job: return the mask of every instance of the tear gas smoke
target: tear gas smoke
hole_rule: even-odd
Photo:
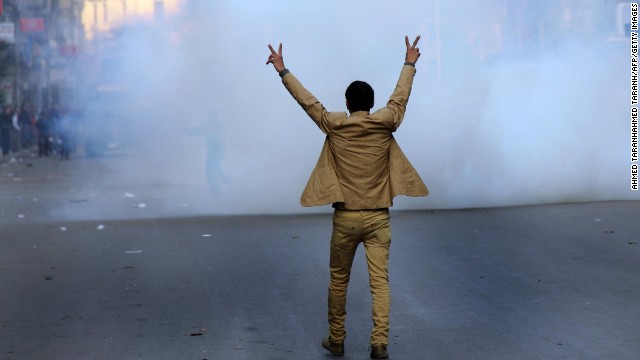
[[[264,65],[268,54],[267,44],[283,43],[285,64],[329,110],[344,111],[344,88],[355,79],[368,81],[376,92],[376,108],[384,106],[394,87],[404,59],[404,35],[422,35],[420,60],[404,122],[395,137],[432,192],[430,198],[396,198],[396,209],[452,208],[640,198],[629,190],[628,40],[610,40],[615,30],[615,9],[599,8],[601,2],[586,2],[580,13],[585,19],[590,10],[602,14],[581,25],[593,29],[576,36],[562,27],[577,29],[580,19],[558,20],[553,17],[570,16],[554,2],[536,2],[520,9],[501,1],[479,2],[458,0],[441,2],[421,1],[371,2],[329,1],[304,2],[268,1],[189,1],[180,16],[157,23],[125,27],[117,40],[122,60],[114,78],[125,87],[128,95],[114,104],[128,121],[127,133],[135,155],[113,167],[105,183],[122,183],[140,177],[161,185],[163,193],[188,198],[200,212],[211,214],[326,212],[330,208],[302,209],[298,198],[318,157],[324,137],[286,91],[272,67]]]

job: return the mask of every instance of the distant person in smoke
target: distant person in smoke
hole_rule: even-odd
[[[60,152],[60,160],[68,160],[71,149],[71,121],[68,116],[63,116],[58,122],[56,128],[56,132],[58,137]]]
[[[13,126],[13,108],[9,105],[5,105],[2,113],[0,116],[0,143],[2,150],[2,155],[6,156],[10,154],[11,146],[11,134]]]
[[[392,135],[402,122],[416,71],[415,66],[420,54],[417,44],[419,40],[419,35],[411,45],[405,36],[406,47],[405,62],[395,89],[385,107],[371,113],[374,102],[374,92],[370,85],[362,81],[355,81],[348,86],[345,95],[348,112],[329,112],[297,79],[284,65],[281,43],[277,52],[269,45],[270,53],[266,64],[272,63],[279,74],[285,87],[326,136],[321,154],[301,197],[302,206],[315,206],[331,204],[335,210],[333,216],[333,229],[330,245],[330,280],[328,290],[328,310],[329,336],[323,340],[322,346],[334,355],[344,355],[344,350],[347,289],[353,260],[358,246],[363,242],[368,266],[372,304],[373,327],[370,342],[370,356],[375,359],[388,359],[390,295],[388,273],[388,261],[391,238],[389,208],[395,195],[428,196],[428,189],[401,150]]]
[[[38,144],[38,151],[39,157],[45,156],[45,157],[49,156],[51,151],[50,130],[51,126],[49,117],[49,113],[47,109],[42,109],[36,123]]]
[[[11,153],[17,153],[21,148],[21,129],[19,123],[19,113],[20,109],[16,107],[15,110],[12,107],[12,117],[11,140]]]
[[[205,137],[206,145],[206,169],[207,183],[209,188],[212,193],[217,195],[221,193],[221,185],[230,183],[230,178],[222,171],[221,166],[223,155],[223,147],[220,138],[220,129],[213,110],[209,110],[207,116],[207,120],[203,123],[187,131],[192,135],[201,135]]]
[[[33,129],[32,122],[32,118],[27,105],[23,105],[22,107],[18,109],[18,122],[21,129],[21,144],[22,148],[27,148],[32,145]]]
[[[61,128],[61,122],[63,117],[63,113],[58,105],[54,104],[49,109],[47,118],[48,122],[49,134],[49,139],[50,153],[60,152],[62,151],[61,146],[60,132]]]

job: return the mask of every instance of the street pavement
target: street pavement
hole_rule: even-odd
[[[328,240],[331,229],[331,214],[251,216],[212,216],[197,211],[178,216],[160,204],[190,202],[204,194],[181,192],[188,200],[178,199],[151,180],[116,184],[89,191],[82,185],[98,180],[111,162],[124,161],[119,156],[91,159],[76,156],[69,161],[35,157],[31,151],[0,163],[0,360],[85,359],[331,359],[319,344],[326,334],[326,290],[328,279]],[[640,359],[640,201],[621,201],[483,209],[393,212],[390,269],[392,308],[389,352],[391,359]],[[346,359],[368,359],[371,302],[363,250],[358,250],[348,296]]]

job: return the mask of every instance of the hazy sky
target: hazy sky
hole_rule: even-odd
[[[285,64],[329,110],[344,111],[344,88],[355,79],[368,81],[376,92],[376,108],[383,106],[394,88],[404,59],[404,35],[424,35],[420,45],[422,53],[405,119],[395,137],[432,192],[428,198],[396,198],[396,209],[450,208],[640,198],[629,190],[628,42],[608,40],[616,25],[604,15],[595,23],[587,22],[589,11],[603,10],[587,6],[578,14],[561,21],[595,28],[600,34],[578,37],[557,33],[539,34],[514,46],[512,34],[503,37],[499,56],[490,56],[497,23],[506,15],[501,1],[440,1],[440,33],[441,67],[436,62],[437,37],[433,1],[366,1],[326,1],[306,2],[256,1],[207,1],[162,23],[131,29],[124,42],[126,57],[120,78],[135,95],[121,105],[144,140],[139,150],[141,160],[120,171],[149,171],[180,186],[206,187],[207,152],[214,157],[220,180],[218,199],[224,205],[212,211],[239,213],[326,211],[330,208],[301,209],[298,199],[318,156],[325,138],[285,90],[273,67],[264,65],[268,55],[267,44],[283,43]],[[521,26],[538,23],[535,14],[549,10],[542,5],[519,15]],[[503,24],[502,32],[512,31]]]

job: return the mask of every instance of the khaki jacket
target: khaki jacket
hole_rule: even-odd
[[[281,79],[286,88],[321,130],[327,135],[318,161],[301,196],[301,205],[306,206],[317,206],[335,203],[344,203],[344,208],[353,210],[386,208],[393,205],[392,199],[398,195],[406,195],[416,197],[427,196],[429,192],[421,178],[403,153],[392,134],[400,125],[403,119],[415,72],[415,67],[406,64],[402,69],[397,85],[386,106],[371,114],[364,111],[357,111],[349,115],[345,112],[328,112],[320,102],[288,71]]]

